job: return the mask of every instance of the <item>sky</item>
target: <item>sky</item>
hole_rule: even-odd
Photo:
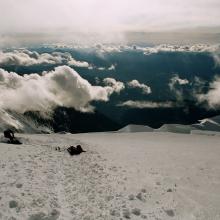
[[[0,33],[33,32],[67,31],[65,30],[80,32],[98,32],[131,31],[162,31],[185,28],[206,27],[220,26],[220,0],[142,0],[113,0],[109,1],[97,0],[0,0],[0,12],[1,16],[0,23]]]

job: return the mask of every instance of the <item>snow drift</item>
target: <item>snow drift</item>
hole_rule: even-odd
[[[220,132],[220,116],[214,116],[216,117],[208,118],[200,120],[200,122],[196,124],[193,124],[192,126],[197,129],[202,130],[211,131],[215,131]]]
[[[155,129],[155,131],[160,132],[166,132],[179,133],[183,133],[190,134],[192,129],[194,128],[190,125],[173,124],[172,124],[165,124],[160,127],[161,128]]]
[[[152,132],[153,130],[154,129],[148,126],[140,125],[139,125],[132,124],[128,125],[124,127],[117,131],[120,132]]]
[[[26,133],[50,133],[54,130],[48,124],[46,125],[43,124],[38,122],[32,118],[24,115],[23,114],[9,111],[0,110],[0,132],[2,132],[7,129],[10,128],[17,131],[17,132]]]

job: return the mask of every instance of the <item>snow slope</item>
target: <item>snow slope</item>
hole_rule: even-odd
[[[47,126],[44,126],[39,124],[35,121],[29,117],[27,117],[22,114],[14,112],[7,111],[0,109],[0,132],[1,132],[9,128],[10,128],[19,132],[28,133],[51,133],[52,131],[52,129]]]
[[[120,132],[150,132],[154,130],[154,129],[148,126],[140,125],[130,124],[124,127],[117,131]]]
[[[200,123],[196,124],[193,124],[192,126],[197,129],[201,130],[205,130],[214,131],[220,132],[220,116],[216,116],[214,117],[200,120]]]
[[[193,128],[193,127],[189,125],[173,124],[165,124],[160,127],[161,128],[155,129],[155,131],[162,132],[166,132],[181,133],[189,134],[192,132],[190,131],[196,128]]]
[[[210,136],[192,135],[157,132],[140,132],[136,133],[99,133],[70,135],[72,134],[28,135],[19,135],[24,144],[19,146],[0,143],[0,219],[7,220],[56,220],[107,219],[158,219],[205,220],[209,219],[214,220],[220,219],[220,148],[219,144],[220,136]],[[69,156],[65,151],[57,152],[54,148],[59,146],[63,149],[70,145],[74,145],[80,143],[87,152],[78,156]]]

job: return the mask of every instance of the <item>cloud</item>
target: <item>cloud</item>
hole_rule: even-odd
[[[67,47],[76,49],[85,49],[96,52],[98,54],[102,57],[106,54],[112,53],[116,53],[129,52],[134,51],[143,53],[145,55],[149,55],[158,53],[163,52],[167,52],[172,53],[176,52],[183,53],[205,53],[205,52],[209,53],[214,56],[215,55],[219,55],[220,49],[220,44],[201,44],[183,45],[165,44],[161,44],[154,46],[147,47],[143,46],[134,46],[136,45],[131,46],[124,44],[106,44],[102,43],[104,44],[90,45],[65,45],[66,48]],[[56,44],[54,45],[63,49],[64,45]]]
[[[118,104],[118,106],[123,107],[136,108],[140,109],[149,108],[170,108],[174,107],[174,104],[171,102],[159,102],[143,101],[135,101],[130,100],[126,101],[122,103]]]
[[[194,1],[187,0],[183,1],[177,0],[157,0],[153,1],[149,0],[119,0],[104,1],[102,0],[86,0],[82,1],[78,0],[64,0],[60,1],[48,0],[29,0],[28,2],[25,0],[19,0],[19,4],[15,4],[14,0],[0,0],[0,14],[4,19],[0,19],[0,32],[18,31],[35,31],[62,30],[65,28],[72,31],[77,30],[81,32],[100,32],[122,30],[122,31],[135,30],[145,31],[166,30],[177,28],[181,28],[205,26],[218,26],[220,23],[220,18],[219,11],[220,5],[219,0],[192,0]],[[37,11],[41,14],[39,16],[35,15]]]
[[[67,64],[71,66],[88,68],[90,66],[87,62],[83,61],[77,61],[68,53],[54,52],[50,54],[49,53],[45,53],[39,54],[39,53],[35,51],[31,51],[24,49],[22,50],[15,50],[11,52],[0,52],[0,65],[6,65],[4,66],[11,65],[24,66],[28,66],[44,64]]]
[[[127,84],[129,88],[137,88],[141,89],[143,94],[150,94],[151,92],[151,88],[148,86],[144,84],[142,84],[137,80],[133,80],[127,83]]]
[[[115,70],[115,65],[113,64],[107,69],[110,71]]]
[[[96,52],[103,53],[120,53],[126,51],[136,51],[143,52],[144,55],[149,55],[158,53],[163,52],[171,52],[169,53],[176,52],[186,52],[191,53],[189,52],[202,53],[207,52],[213,54],[213,55],[217,54],[218,55],[220,51],[220,44],[216,44],[212,45],[208,44],[201,44],[185,45],[161,44],[154,46],[146,47],[142,46],[138,46],[118,45],[113,45],[99,44],[99,46],[95,48]]]
[[[111,66],[107,67],[99,67],[93,66],[93,68],[95,68],[100,71],[107,71],[105,70],[111,71],[115,70],[115,66],[117,65],[112,64]]]
[[[103,81],[105,85],[109,87],[109,93],[113,93],[114,92],[119,93],[124,89],[125,89],[124,83],[119,81],[114,80],[116,79],[110,78],[105,78]]]
[[[199,102],[200,103],[207,102],[208,106],[208,108],[219,109],[220,107],[220,77],[218,76],[216,76],[214,80],[210,83],[209,88],[210,88],[208,92],[205,94],[197,94],[196,96]]]
[[[0,130],[3,130],[8,129],[9,126],[14,128],[18,129],[23,127],[22,123],[15,119],[15,117],[9,113],[1,109],[0,110],[0,123],[1,125]]]
[[[89,103],[92,101],[108,101],[110,95],[114,92],[118,92],[121,90],[117,87],[123,85],[113,80],[108,80],[110,85],[104,87],[91,85],[88,81],[84,79],[73,69],[67,66],[60,66],[49,72],[43,72],[42,75],[32,74],[21,76],[15,73],[6,71],[0,68],[0,109],[5,110],[11,110],[19,113],[23,113],[27,111],[39,111],[45,113],[50,112],[58,106],[72,107],[79,111],[93,111],[93,106]]]
[[[216,66],[219,67],[220,65],[220,52],[216,53],[213,53],[213,55],[212,53],[214,61]]]
[[[143,51],[144,55],[149,55],[161,52],[195,52],[199,53],[206,52],[214,53],[215,51],[219,51],[220,47],[220,45],[218,44],[214,45],[204,44],[186,45],[177,45],[163,44],[153,47],[137,47],[137,50],[142,51]]]
[[[79,67],[84,68],[90,68],[90,64],[89,66],[88,62],[84,61],[76,61],[76,60],[72,58],[68,61],[68,65],[71,66]]]
[[[97,44],[95,47],[96,52],[101,53],[121,53],[122,51],[120,46],[116,45],[111,45],[107,44],[109,45],[103,44]]]
[[[104,67],[99,67],[97,68],[99,71],[103,71],[107,69]]]
[[[189,81],[186,79],[181,79],[177,74],[175,75],[170,79],[170,83],[168,84],[171,91],[174,92],[174,93],[176,97],[179,102],[183,101],[183,88],[182,86],[189,84]]]
[[[185,85],[189,83],[190,82],[186,79],[181,79],[177,74],[171,78],[170,81],[169,86],[171,90],[173,90],[175,85],[178,85],[176,84],[181,85]]]

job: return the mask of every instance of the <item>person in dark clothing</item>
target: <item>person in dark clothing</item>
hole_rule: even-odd
[[[14,132],[10,129],[8,129],[4,131],[4,136],[5,138],[9,138],[11,142],[13,141],[14,137]]]
[[[8,143],[13,144],[22,144],[19,140],[15,138],[14,133],[11,129],[8,129],[4,131],[4,137],[9,139],[8,142]]]
[[[71,156],[74,155],[78,155],[82,153],[83,152],[87,152],[83,150],[81,146],[82,145],[77,145],[76,147],[72,146],[70,146],[67,150]]]

